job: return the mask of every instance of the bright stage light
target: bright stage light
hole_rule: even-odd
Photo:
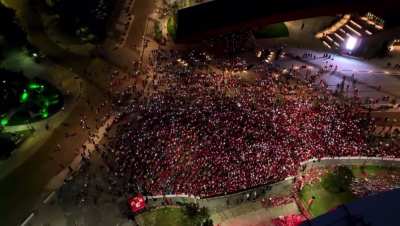
[[[357,41],[357,39],[353,37],[349,37],[347,40],[346,45],[346,49],[348,50],[352,50],[356,47]]]

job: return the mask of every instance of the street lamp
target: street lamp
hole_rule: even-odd
[[[347,39],[346,44],[346,49],[351,51],[355,49],[354,48],[356,47],[358,41],[357,38],[351,36]]]

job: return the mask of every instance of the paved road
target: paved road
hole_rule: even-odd
[[[155,0],[135,0],[132,9],[129,13],[134,16],[133,22],[129,28],[127,40],[123,46],[115,50],[115,45],[120,42],[118,41],[122,36],[118,35],[120,34],[111,27],[111,34],[109,38],[105,41],[104,46],[102,53],[107,60],[120,67],[128,72],[132,69],[132,64],[133,60],[139,60],[142,52],[143,37],[145,34],[145,28],[148,28],[146,24],[148,16],[154,11],[155,7]],[[125,11],[123,10],[121,5],[116,6],[116,12],[114,12],[114,20],[112,24],[117,23],[118,14]],[[120,4],[124,3],[122,0]]]
[[[145,31],[147,20],[148,15],[153,11],[155,4],[154,5],[154,0],[135,0],[135,3],[133,8],[132,13],[135,17],[130,31],[128,37],[126,45],[129,48],[133,50],[137,50],[141,51],[140,46],[142,42]],[[139,47],[139,49],[136,48]]]

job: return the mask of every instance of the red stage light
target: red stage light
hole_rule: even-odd
[[[132,212],[136,213],[140,211],[145,208],[145,201],[143,195],[139,193],[137,196],[133,197],[128,200]]]

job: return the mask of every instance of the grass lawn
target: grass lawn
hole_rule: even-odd
[[[283,23],[278,23],[269,25],[255,32],[255,34],[254,34],[256,38],[274,38],[287,37],[289,36],[289,32],[287,26],[282,22]]]
[[[180,208],[176,208],[164,207],[166,208],[162,208],[140,214],[138,217],[143,224],[139,224],[141,225],[150,226],[192,226],[196,224],[186,215],[185,216],[184,209]]]
[[[309,210],[313,217],[319,216],[342,204],[350,202],[354,200],[355,196],[349,191],[338,193],[331,193],[326,190],[322,187],[320,183],[315,183],[313,184],[304,186],[302,190],[299,195],[303,202],[305,207],[307,207],[307,203],[314,195],[315,199]]]
[[[19,0],[0,0],[1,3],[6,6],[12,8],[16,9],[17,8],[21,8],[23,6],[24,2],[25,1]]]
[[[167,28],[168,34],[173,38],[171,39],[176,39],[176,33],[177,27],[176,20],[174,16],[172,16],[168,18],[167,24]]]
[[[388,171],[388,169],[387,167],[372,165],[368,166],[363,166],[365,167],[357,166],[353,166],[351,169],[355,177],[362,177],[364,172],[365,175],[365,173],[369,176],[375,176],[379,174],[379,173],[383,173]]]
[[[305,207],[307,207],[308,200],[309,201],[314,195],[315,199],[309,211],[314,217],[321,215],[342,204],[350,202],[358,198],[349,191],[345,191],[340,193],[332,193],[326,190],[321,183],[306,184],[303,189],[300,191],[299,196],[303,202]],[[390,175],[396,174],[397,176],[400,172],[400,168],[390,168],[383,166],[374,165],[362,166],[357,165],[350,167],[350,169],[355,178],[363,178],[366,176],[370,178],[391,178]]]

